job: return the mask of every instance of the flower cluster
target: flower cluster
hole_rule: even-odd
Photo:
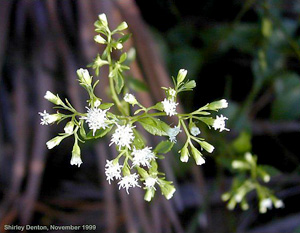
[[[174,84],[172,87],[162,87],[165,91],[165,97],[153,106],[143,106],[132,93],[123,94],[125,90],[130,90],[129,80],[125,80],[125,71],[129,70],[127,59],[127,53],[123,51],[123,44],[130,37],[124,33],[128,26],[124,21],[115,29],[111,31],[105,15],[101,14],[95,24],[95,31],[99,34],[94,37],[94,41],[105,46],[104,52],[98,55],[89,66],[95,71],[97,77],[102,66],[109,66],[109,83],[111,103],[105,103],[95,94],[94,90],[99,80],[94,81],[88,70],[81,68],[77,70],[78,82],[87,92],[89,97],[87,103],[86,112],[78,112],[67,99],[61,100],[59,96],[47,91],[45,98],[54,104],[56,109],[63,109],[62,113],[50,114],[45,111],[39,113],[42,125],[48,125],[57,122],[68,121],[64,127],[64,132],[47,142],[48,150],[58,146],[62,140],[68,137],[74,137],[74,143],[70,164],[80,167],[82,163],[80,144],[86,141],[110,135],[110,146],[114,145],[118,155],[111,160],[106,160],[105,172],[107,183],[117,182],[120,189],[125,189],[128,194],[130,189],[136,187],[143,188],[145,192],[145,200],[150,201],[159,187],[163,195],[169,200],[176,190],[171,181],[166,180],[165,174],[159,170],[157,160],[163,158],[163,154],[168,153],[177,141],[187,139],[179,152],[181,162],[188,162],[191,155],[198,166],[206,163],[200,151],[213,152],[214,147],[203,138],[198,136],[202,134],[200,128],[206,125],[208,129],[212,128],[219,131],[229,131],[224,124],[227,118],[222,115],[214,117],[216,111],[228,107],[228,102],[224,99],[210,103],[190,113],[178,113],[177,107],[179,104],[177,99],[179,94],[186,91],[192,91],[196,85],[195,80],[186,80],[187,70],[181,69],[173,80]],[[147,146],[145,139],[141,136],[140,129],[154,136],[166,137],[154,148]],[[111,53],[117,49],[121,55],[117,60],[113,60]],[[167,122],[171,120],[175,122],[171,125]]]
[[[237,159],[232,161],[231,166],[234,170],[239,170],[240,172],[245,174],[250,173],[249,176],[252,177],[248,179],[246,175],[234,179],[232,187],[230,192],[225,192],[222,196],[223,201],[228,201],[227,207],[231,210],[234,209],[237,204],[239,204],[243,210],[248,210],[249,206],[246,198],[247,194],[255,190],[259,199],[259,213],[266,213],[268,209],[272,209],[273,204],[277,208],[283,208],[284,204],[282,200],[278,199],[272,192],[270,189],[262,184],[259,179],[261,179],[264,183],[268,183],[270,180],[270,174],[267,173],[262,165],[257,165],[257,157],[248,152],[247,152],[242,159]]]

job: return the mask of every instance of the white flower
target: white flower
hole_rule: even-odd
[[[225,120],[228,120],[228,118],[223,116],[224,115],[219,115],[221,116],[216,116],[216,120],[215,118],[213,125],[212,126],[216,131],[218,128],[221,133],[224,130],[229,131],[229,129],[225,128]]]
[[[124,97],[124,101],[128,103],[133,105],[137,103],[137,101],[134,95],[127,93],[126,93]]]
[[[138,150],[137,151],[134,147],[133,150],[133,152],[131,153],[133,157],[133,166],[147,166],[148,168],[152,165],[150,165],[150,161],[156,158],[154,153],[151,151],[151,147],[145,147],[145,148]]]
[[[41,119],[41,123],[39,124],[43,125],[47,125],[55,122],[56,121],[57,121],[61,119],[61,115],[59,114],[51,114],[51,115],[44,110],[44,112],[39,112],[38,114],[42,117]]]
[[[227,100],[223,99],[221,100],[220,101],[220,107],[218,108],[227,108],[228,107],[228,103]]]
[[[128,189],[132,187],[140,187],[140,185],[138,185],[138,176],[135,172],[134,174],[127,175],[122,178],[118,183],[119,185],[119,189],[123,188],[126,189],[127,194],[129,194]]]
[[[200,134],[201,132],[199,128],[195,126],[194,126],[192,127],[191,127],[190,131],[193,136],[196,136]]]
[[[181,127],[175,126],[174,128],[170,128],[167,133],[169,137],[169,139],[170,141],[175,143],[177,142],[176,137],[180,132],[181,132],[183,131],[179,128]]]
[[[274,204],[275,208],[283,208],[284,206],[284,204],[282,200],[276,200]]]
[[[74,166],[78,165],[79,168],[82,163],[83,163],[80,156],[76,155],[74,156],[72,156],[70,163],[72,165],[76,165]]]
[[[173,88],[169,88],[168,93],[170,96],[174,98],[176,96],[176,92]]]
[[[164,111],[165,111],[167,115],[172,116],[177,114],[176,109],[176,105],[177,107],[178,103],[176,103],[172,100],[169,100],[165,98],[164,101],[160,102],[163,104]]]
[[[272,207],[272,202],[271,198],[265,198],[267,199],[263,199],[260,203],[259,210],[261,213],[266,213],[267,209],[271,209]]]
[[[91,108],[85,107],[88,109],[87,112],[87,116],[85,117],[81,117],[81,119],[85,119],[88,125],[89,129],[93,130],[93,136],[94,136],[97,129],[105,129],[107,126],[108,128],[106,112],[110,109],[102,110],[98,108]]]
[[[133,141],[135,137],[134,136],[133,130],[131,129],[135,128],[129,125],[117,125],[117,128],[112,136],[110,146],[114,143],[119,146],[119,149],[121,149],[121,147],[125,146],[130,149],[131,149],[130,145]]]
[[[152,189],[156,190],[156,188],[154,187],[157,182],[158,184],[158,179],[157,177],[155,178],[149,176],[149,177],[146,178],[144,184],[147,189]]]
[[[116,48],[120,50],[121,48],[122,50],[123,46],[121,43],[117,43]]]
[[[107,178],[106,179],[109,183],[115,179],[120,179],[121,177],[121,170],[122,166],[118,163],[114,164],[112,159],[111,161],[107,160],[106,160],[105,170],[105,174]]]

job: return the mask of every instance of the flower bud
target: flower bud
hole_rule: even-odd
[[[137,105],[137,101],[134,95],[127,93],[126,93],[124,97],[124,101],[134,106],[136,103]]]
[[[210,153],[212,153],[214,149],[214,148],[215,147],[210,144],[204,141],[199,141],[199,143],[203,149]]]
[[[51,149],[60,144],[60,142],[65,138],[61,136],[56,136],[56,137],[50,140],[46,143],[48,149]]]
[[[174,186],[170,184],[166,183],[164,183],[163,187],[161,184],[160,188],[161,186],[161,190],[166,199],[168,199],[168,200],[172,198],[174,193],[175,193],[176,190]]]
[[[122,22],[116,29],[116,31],[120,31],[124,30],[128,28],[128,26],[126,22]]]
[[[237,169],[247,169],[249,168],[248,164],[243,161],[237,160],[233,160],[231,164],[232,168]]]
[[[196,162],[197,165],[201,165],[205,163],[205,161],[202,156],[202,155],[199,150],[194,147],[191,148],[193,157]]]
[[[108,24],[107,18],[105,14],[103,13],[104,14],[100,14],[98,17],[103,26],[107,26]]]
[[[155,190],[153,189],[147,189],[144,197],[144,200],[150,202],[154,196],[155,194]]]
[[[194,122],[190,122],[189,125],[190,133],[194,136],[196,136],[200,134],[201,132],[199,128],[198,128]]]
[[[51,114],[44,117],[48,124],[51,124],[61,119],[62,117],[62,115],[58,113],[56,114]]]
[[[274,203],[275,208],[284,208],[284,204],[282,200],[277,199]]]
[[[116,46],[116,48],[120,50],[120,49],[124,48],[123,47],[122,43],[117,43]]]
[[[74,126],[74,122],[73,121],[69,121],[64,128],[65,133],[68,134],[72,134],[73,132]]]
[[[52,93],[53,92],[47,91],[44,97],[44,98],[53,103],[57,105],[61,105],[63,104],[60,98]]]
[[[81,68],[77,70],[77,74],[79,78],[80,81],[84,84],[88,86],[90,86],[92,81],[92,79],[87,69],[83,69]]]
[[[187,146],[184,146],[181,150],[180,154],[181,154],[180,158],[181,162],[188,162],[189,156],[189,152]]]
[[[102,37],[100,35],[96,35],[94,38],[94,41],[100,44],[105,44],[106,42],[106,40]]]
[[[227,100],[223,99],[222,100],[211,102],[213,103],[208,104],[207,108],[210,110],[214,110],[223,109],[228,107],[228,103]]]
[[[230,193],[226,192],[227,193],[223,193],[221,197],[222,200],[224,201],[228,201],[230,199],[231,195]]]
[[[187,70],[183,69],[180,69],[177,76],[177,84],[178,84],[182,83],[185,78],[187,74]]]
[[[72,165],[76,165],[74,166],[78,165],[79,168],[82,163],[83,163],[81,159],[81,151],[79,146],[78,145],[77,140],[74,144],[72,152],[72,157],[70,163]]]

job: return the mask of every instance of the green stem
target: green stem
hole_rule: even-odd
[[[112,95],[112,98],[121,114],[123,115],[127,115],[123,108],[121,103],[115,90],[113,79],[112,77],[109,77],[110,90]],[[109,34],[108,37],[108,44],[106,48],[107,55],[107,59],[109,64],[109,74],[111,73],[113,66],[112,60],[111,57],[111,48],[110,44],[111,40],[111,34]]]

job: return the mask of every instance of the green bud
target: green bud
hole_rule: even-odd
[[[193,80],[192,80],[188,82],[184,85],[185,89],[192,89],[196,87],[196,82]]]
[[[184,69],[180,69],[177,76],[177,83],[178,85],[183,82],[187,74],[187,70]]]
[[[130,171],[130,170],[127,163],[126,164],[124,163],[122,170],[123,176],[127,176],[131,174]]]
[[[271,177],[270,176],[270,175],[261,168],[257,168],[258,175],[262,178],[265,183],[268,183],[269,182]]]
[[[68,134],[72,134],[73,132],[74,126],[74,122],[73,121],[69,121],[64,128],[65,133]]]
[[[210,153],[212,153],[214,149],[214,146],[213,146],[205,141],[199,141],[199,143],[203,149]]]
[[[63,103],[61,99],[57,96],[52,93],[53,92],[47,91],[44,97],[45,99],[57,105],[62,105]]]
[[[224,201],[228,201],[230,199],[231,195],[230,193],[226,192],[227,193],[223,193],[221,197],[222,200]]]
[[[140,176],[145,179],[145,177],[146,179],[149,175],[146,170],[140,167],[136,167],[137,170]]]
[[[120,31],[124,30],[128,28],[128,26],[126,22],[122,22],[116,29],[115,31]]]
[[[100,44],[105,44],[106,42],[106,40],[102,37],[100,35],[96,35],[94,38],[94,41]]]
[[[244,211],[249,209],[249,206],[245,199],[243,199],[241,203],[241,209],[244,210]]]
[[[56,114],[51,114],[47,116],[44,117],[48,124],[51,124],[61,119],[62,118],[62,114],[58,113]]]
[[[80,81],[84,84],[88,86],[90,86],[92,81],[92,78],[89,73],[87,69],[83,69],[81,68],[77,70],[77,74],[79,78]]]
[[[107,27],[108,25],[108,23],[106,15],[103,13],[104,14],[100,14],[98,17],[103,26]]]
[[[197,165],[201,165],[205,163],[205,161],[202,156],[201,152],[193,146],[194,147],[191,147],[193,157],[196,162]]]
[[[181,154],[180,158],[181,162],[188,162],[189,156],[190,156],[189,151],[187,147],[188,146],[185,146],[181,149],[180,154]]]
[[[51,149],[55,147],[60,144],[60,142],[65,138],[61,136],[56,136],[56,137],[50,140],[46,143],[48,149]]]
[[[172,198],[174,193],[175,193],[176,189],[175,188],[172,184],[165,182],[162,184],[160,184],[161,189],[162,193],[165,197],[165,198],[169,200],[170,199]]]
[[[226,108],[228,107],[228,103],[227,100],[223,99],[222,100],[216,101],[213,102],[207,105],[207,108],[210,110],[217,110],[221,109]]]
[[[245,157],[246,161],[248,161],[250,163],[254,163],[255,162],[253,156],[250,152],[246,152],[248,153],[245,153]]]
[[[74,166],[78,165],[79,168],[82,163],[81,156],[81,151],[77,141],[75,141],[72,152],[72,157],[70,163],[72,165],[76,165]]]
[[[144,200],[150,202],[154,196],[155,195],[155,191],[152,187],[151,189],[147,189],[144,197]]]
[[[237,203],[236,202],[234,198],[231,198],[227,205],[227,207],[229,210],[233,210],[235,207]]]
[[[232,168],[237,169],[241,169],[246,170],[244,169],[249,169],[249,165],[243,161],[237,160],[233,160],[231,164]]]

